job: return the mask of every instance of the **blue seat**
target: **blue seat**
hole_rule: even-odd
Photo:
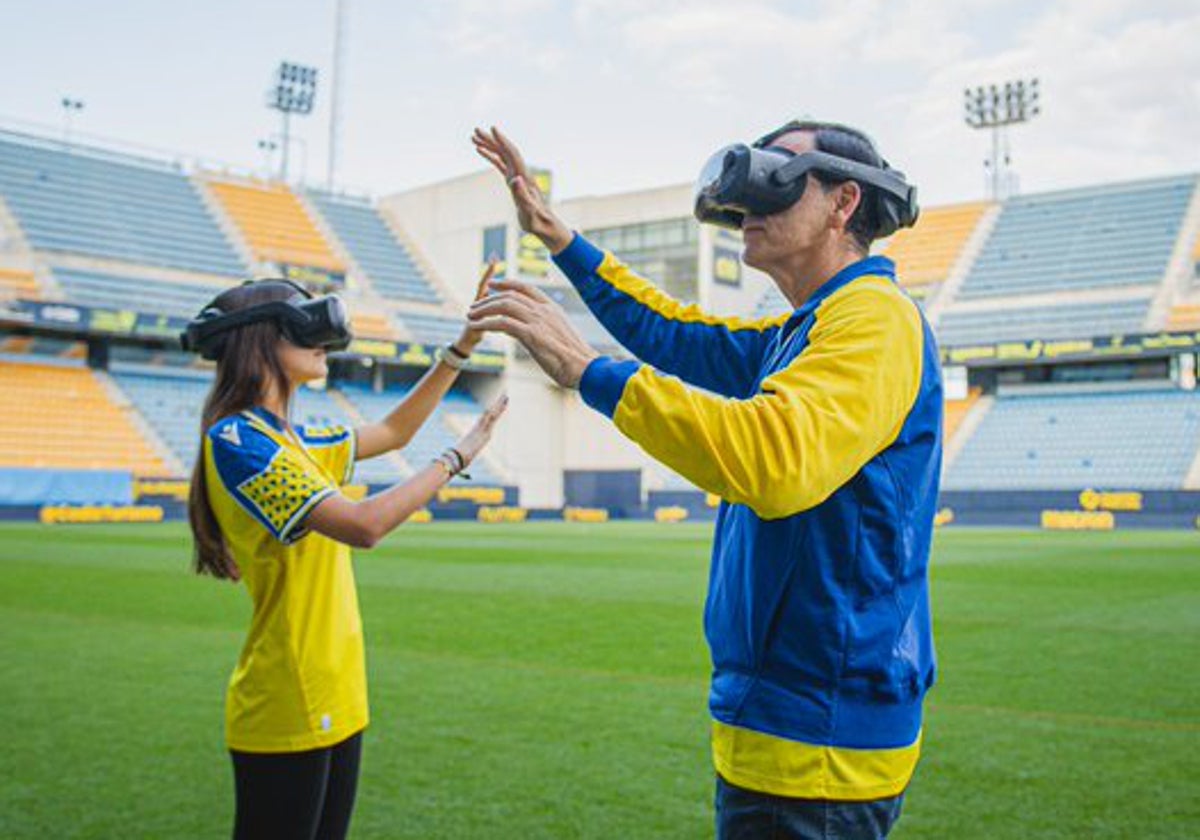
[[[110,372],[115,381],[155,431],[190,471],[199,450],[201,409],[212,383],[212,375],[186,372],[151,371],[145,366],[114,364]],[[294,422],[316,426],[339,425],[350,427],[355,425],[329,393],[302,387],[297,393],[293,413]],[[367,483],[394,483],[404,478],[403,473],[386,459],[369,459],[356,464],[353,481]]]
[[[217,294],[225,288],[217,285],[186,284],[129,277],[97,271],[88,271],[63,267],[53,267],[53,274],[69,302],[87,306],[121,309],[133,309],[142,312],[180,317],[192,317]]]
[[[1140,331],[1148,312],[1150,297],[1106,302],[1095,302],[1009,309],[991,309],[962,312],[950,309],[943,313],[935,331],[942,346],[952,346],[1035,339],[1087,338]]]
[[[79,254],[235,277],[245,276],[246,269],[204,205],[194,185],[182,172],[159,162],[77,147],[67,147],[36,138],[7,134],[0,137],[0,192],[35,249]]]
[[[1200,392],[1171,391],[1030,395],[998,397],[945,475],[944,488],[952,490],[1012,489],[1181,489],[1200,442]]]
[[[412,312],[401,310],[396,313],[396,319],[405,325],[410,331],[417,341],[428,344],[445,344],[454,340],[461,334],[464,324],[463,319],[450,318],[439,315],[433,315],[421,312]]]
[[[422,469],[440,453],[457,442],[459,435],[446,423],[446,416],[450,414],[476,417],[482,413],[482,407],[469,393],[453,391],[445,398],[407,447],[401,453],[415,469]],[[373,421],[382,418],[404,397],[405,391],[400,389],[388,390],[378,394],[350,384],[342,384],[340,390],[366,420]],[[481,457],[471,466],[469,483],[482,486],[501,486],[503,482]]]
[[[313,190],[308,196],[362,269],[366,272],[373,287],[385,298],[439,304],[441,299],[433,285],[421,270],[407,249],[400,243],[372,205],[346,197],[336,196]]]
[[[1159,283],[1163,277],[1196,185],[1196,176],[1165,178],[1016,197],[1004,202],[995,226],[957,294],[960,300],[1012,295]]]

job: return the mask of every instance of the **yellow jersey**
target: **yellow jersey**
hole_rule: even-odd
[[[349,546],[303,528],[306,514],[349,481],[355,458],[355,434],[344,427],[290,429],[266,409],[257,408],[217,421],[203,438],[203,454],[210,504],[254,606],[250,630],[228,688],[226,702],[226,741],[231,750],[266,753],[303,751],[333,745],[364,729],[369,721],[363,636]]]

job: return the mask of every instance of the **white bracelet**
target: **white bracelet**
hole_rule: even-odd
[[[446,347],[439,347],[435,355],[436,360],[455,370],[460,371],[464,369],[465,361],[456,353],[451,351]]]

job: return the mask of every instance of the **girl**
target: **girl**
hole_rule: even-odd
[[[468,329],[441,353],[438,362],[384,420],[353,429],[296,427],[288,421],[291,398],[300,384],[327,376],[326,350],[290,329],[296,307],[323,303],[287,281],[265,280],[230,289],[219,295],[198,319],[226,319],[219,341],[204,350],[217,361],[216,377],[202,412],[202,447],[192,478],[189,507],[197,573],[244,582],[254,605],[249,634],[229,684],[226,701],[226,739],[233,761],[236,795],[235,838],[343,838],[347,832],[356,791],[362,732],[368,724],[363,638],[349,547],[369,548],[423,506],[482,450],[507,403],[504,397],[491,406],[464,438],[405,482],[357,503],[341,493],[355,462],[404,446],[433,412],[482,335]]]

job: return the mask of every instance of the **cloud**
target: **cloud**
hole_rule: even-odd
[[[972,39],[950,28],[950,18],[928,3],[875,0],[847,0],[821,3],[810,15],[798,12],[796,4],[764,0],[749,0],[735,4],[705,0],[643,4],[583,0],[577,6],[577,19],[586,26],[610,28],[629,59],[650,65],[665,82],[680,91],[708,101],[728,101],[745,95],[752,86],[765,88],[792,83],[798,87],[833,86],[839,78],[853,78],[876,66],[888,72],[899,66],[906,71],[931,67],[966,52]]]
[[[801,112],[862,125],[877,137],[887,155],[916,175],[928,194],[940,200],[978,197],[982,190],[982,162],[989,138],[964,126],[960,107],[963,86],[1039,75],[1042,80],[1044,112],[1034,123],[1011,130],[1012,153],[1028,190],[1197,168],[1200,130],[1200,10],[1193,2],[1116,0],[1037,2],[1018,0],[979,0],[954,4],[907,0],[850,0],[806,3],[753,0],[738,3],[672,0],[648,4],[623,0],[577,0],[572,14],[578,29],[604,45],[607,61],[625,78],[639,80],[639,90],[611,94],[620,109],[637,112],[636,98],[657,96],[676,110],[692,108],[706,115],[706,122],[744,132]],[[676,117],[678,131],[700,123]]]
[[[472,87],[470,105],[472,114],[482,115],[495,113],[514,99],[515,92],[510,88],[491,78],[483,78],[477,80]]]
[[[549,13],[555,8],[554,0],[453,0],[439,3],[435,8],[445,20],[442,41],[455,52],[466,55],[497,55],[505,51],[505,47],[519,42],[532,21]],[[507,55],[510,59],[521,55],[520,51],[509,50]]]

